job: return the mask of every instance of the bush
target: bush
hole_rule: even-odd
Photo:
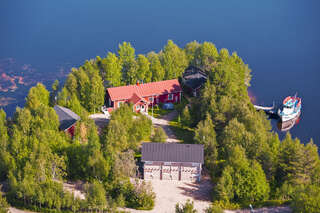
[[[8,211],[8,207],[9,207],[7,202],[5,198],[5,197],[2,196],[2,192],[0,190],[0,213],[7,213]],[[0,188],[1,190],[1,186]]]
[[[216,205],[212,205],[204,211],[206,212],[204,213],[223,213],[224,212],[222,208],[220,207],[222,206]]]
[[[154,142],[166,142],[167,136],[164,130],[160,127],[156,127],[154,131],[154,134],[152,138],[150,139]]]
[[[181,207],[179,203],[176,204],[175,208],[175,212],[178,213],[197,213],[197,211],[198,210],[194,209],[194,205],[193,201],[187,200],[187,202],[186,203],[181,205]]]

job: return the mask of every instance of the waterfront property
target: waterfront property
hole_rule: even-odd
[[[179,83],[177,79],[167,80],[163,81],[140,84],[116,87],[112,88],[108,88],[106,93],[105,104],[109,111],[119,108],[121,104],[126,103],[133,103],[133,110],[137,112],[141,112],[145,113],[148,111],[148,107],[161,103],[175,103],[180,102],[182,90]]]
[[[143,172],[144,179],[149,180],[155,179],[158,180],[167,180],[190,181],[192,182],[201,180],[201,175],[202,165],[204,161],[203,152],[203,145],[195,144],[164,143],[142,143],[142,152]]]
[[[54,108],[55,111],[58,116],[60,125],[59,124],[59,129],[62,131],[69,133],[72,136],[74,136],[75,125],[76,123],[80,118],[78,115],[69,109],[58,105],[55,105]]]
[[[195,97],[199,95],[200,90],[203,86],[207,80],[207,76],[203,70],[197,67],[193,66],[189,66],[185,71],[183,74],[182,79],[182,84],[186,91],[190,93]]]

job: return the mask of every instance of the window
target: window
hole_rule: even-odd
[[[168,100],[173,100],[173,94],[168,94]]]
[[[150,97],[149,100],[150,103],[153,103],[154,101],[154,97]]]
[[[171,162],[164,162],[164,165],[169,166],[167,165],[171,165]]]
[[[137,105],[136,108],[136,110],[139,110],[140,109],[140,105]]]

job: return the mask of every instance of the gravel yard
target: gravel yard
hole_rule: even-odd
[[[125,209],[130,212],[138,212],[161,213],[175,213],[175,205],[178,203],[185,203],[188,199],[194,202],[194,205],[198,212],[201,213],[210,205],[210,194],[212,187],[209,179],[205,179],[198,183],[184,182],[180,181],[164,180],[154,180],[150,181],[153,187],[153,189],[156,194],[156,201],[154,209],[150,211],[143,211],[139,210]]]

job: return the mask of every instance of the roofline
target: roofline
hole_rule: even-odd
[[[76,123],[77,123],[78,120],[77,119],[74,123],[67,128],[62,131],[66,131],[70,128]]]

